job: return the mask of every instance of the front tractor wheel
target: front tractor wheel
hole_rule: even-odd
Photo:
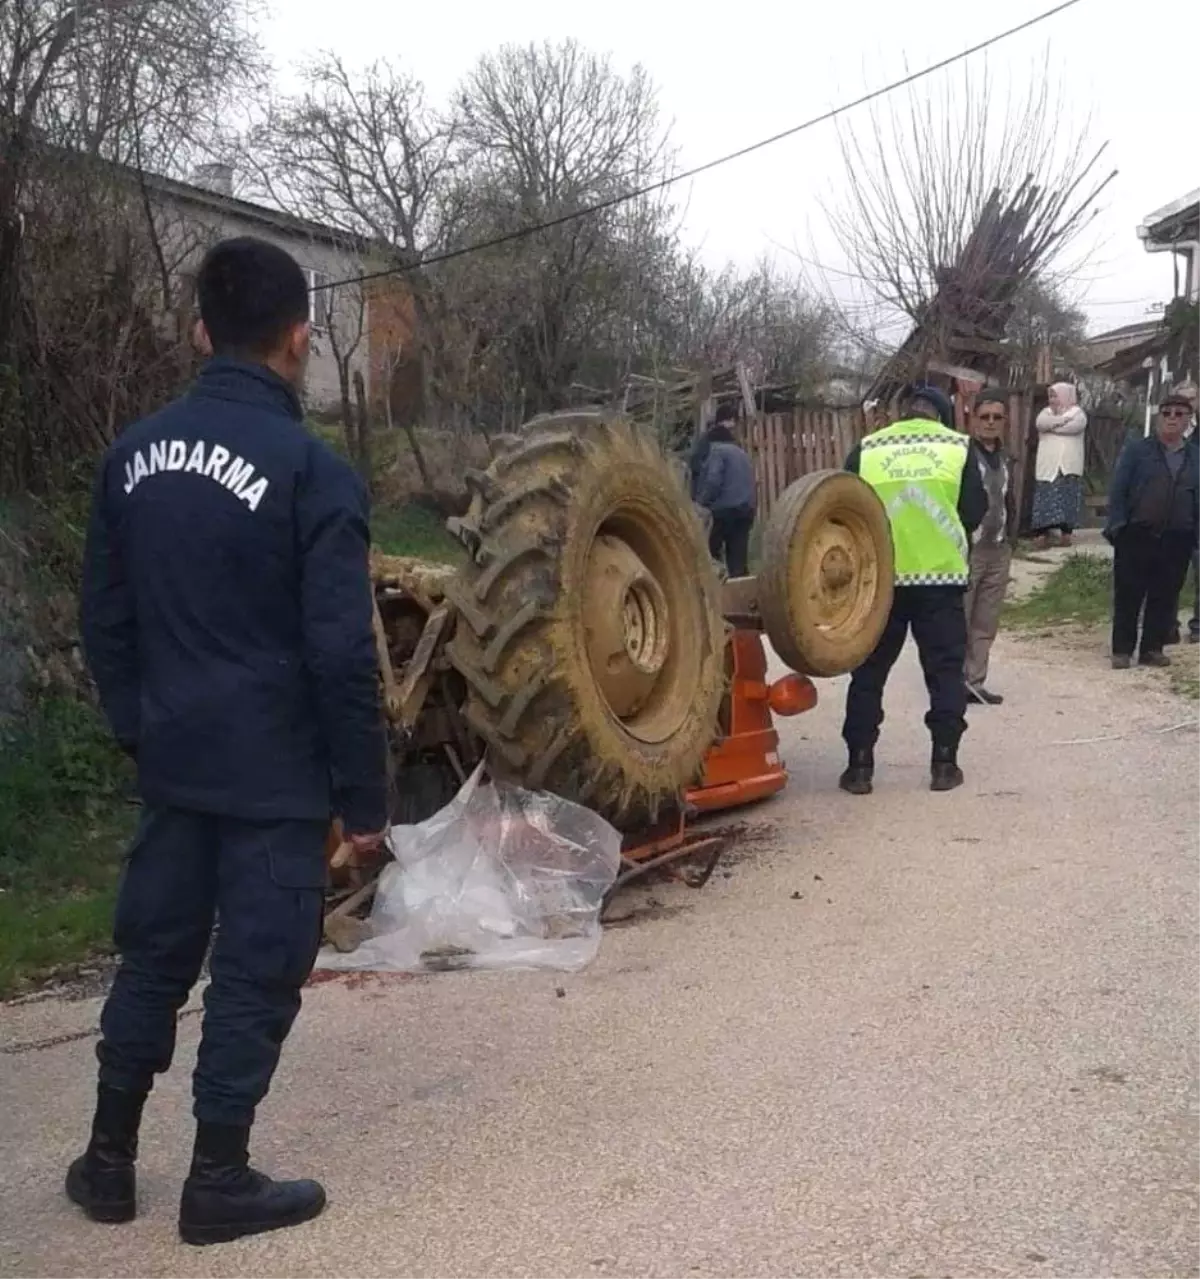
[[[450,525],[472,556],[449,592],[459,615],[449,657],[468,684],[467,722],[487,743],[490,767],[499,776],[585,804],[625,828],[653,819],[662,801],[678,796],[694,779],[717,732],[718,710],[724,687],[724,631],[718,583],[697,516],[679,477],[653,439],[619,416],[577,412],[548,415],[531,423],[512,448],[471,480],[474,493],[468,514]]]

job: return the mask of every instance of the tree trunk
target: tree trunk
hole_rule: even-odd
[[[432,478],[415,429],[412,423],[405,417],[403,427],[419,471],[424,488],[429,492],[433,491]],[[394,413],[392,399],[395,389],[395,372],[393,368],[384,397],[386,422],[389,432],[394,430]]]
[[[357,413],[356,450],[353,455],[356,466],[369,492],[373,492],[372,455],[368,406],[364,381],[361,371],[355,370],[353,377],[353,381]]]

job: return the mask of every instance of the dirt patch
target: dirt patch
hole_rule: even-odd
[[[306,984],[307,987],[314,987],[336,982],[353,991],[367,991],[377,994],[383,994],[387,988],[404,983],[427,979],[429,974],[403,972],[353,971],[339,971],[322,969],[313,971]]]
[[[637,889],[631,888],[616,899],[613,913],[604,917],[604,929],[618,929],[639,923],[667,919],[689,912],[694,908],[690,903],[682,902],[669,904],[654,896],[644,896],[640,901],[636,901]]]
[[[782,848],[783,843],[778,822],[773,820],[756,820],[741,822],[711,829],[705,828],[703,834],[726,837],[729,842],[718,863],[717,871],[730,870],[736,867],[759,859]]]

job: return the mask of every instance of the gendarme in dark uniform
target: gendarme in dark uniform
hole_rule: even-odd
[[[895,555],[895,592],[891,613],[877,648],[852,675],[843,730],[850,761],[839,782],[842,788],[857,795],[871,793],[875,746],[884,717],[882,703],[887,679],[911,628],[931,701],[925,721],[932,740],[931,790],[950,790],[963,782],[957,759],[958,744],[966,728],[964,670],[966,635],[964,598],[968,583],[969,540],[987,511],[987,496],[969,438],[950,428],[953,407],[938,388],[920,385],[908,389],[903,419],[865,437],[844,464],[874,488],[888,512]]]
[[[133,1170],[141,1109],[155,1077],[172,1062],[177,1012],[196,983],[218,919],[194,1082],[195,1150],[181,1202],[179,1231],[188,1242],[206,1244],[309,1219],[322,1209],[325,1194],[316,1182],[275,1182],[248,1167],[247,1145],[256,1107],[268,1089],[320,942],[327,828],[335,813],[362,847],[377,839],[386,822],[385,752],[372,624],[367,498],[356,474],[304,428],[299,396],[308,348],[308,299],[304,274],[285,252],[258,240],[236,240],[210,250],[197,278],[201,317],[214,353],[189,394],[123,432],[101,462],[88,538],[82,605],[83,642],[105,712],[121,745],[136,758],[144,813],[119,889],[114,936],[122,959],[102,1015],[98,1103],[91,1143],[68,1174],[67,1193],[96,1220],[129,1220],[135,1213]]]

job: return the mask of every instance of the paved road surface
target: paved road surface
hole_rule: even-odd
[[[976,711],[965,752],[968,787],[946,796],[926,792],[919,675],[908,659],[893,682],[877,795],[857,800],[837,793],[839,687],[784,737],[795,779],[785,797],[755,813],[737,858],[705,890],[658,889],[658,912],[610,932],[595,965],[580,977],[459,975],[321,986],[309,995],[255,1145],[266,1168],[323,1175],[333,1204],[312,1226],[216,1249],[188,1251],[174,1239],[174,1207],[187,1156],[186,1073],[178,1069],[152,1099],[143,1145],[141,1219],[109,1229],[87,1224],[60,1199],[60,1173],[82,1137],[91,1096],[91,1041],[47,1042],[95,1026],[96,1003],[55,1000],[0,1011],[0,1273],[8,1275],[542,1275],[546,1276],[965,1275],[1183,1276],[1197,1274],[1197,732],[1156,732],[1195,718],[1195,709],[1157,690],[1150,674],[1106,672],[1099,651],[1074,653],[1002,642],[995,683],[1011,695],[1004,709]],[[181,1027],[181,1066],[190,1062],[199,1023],[193,1016]]]

